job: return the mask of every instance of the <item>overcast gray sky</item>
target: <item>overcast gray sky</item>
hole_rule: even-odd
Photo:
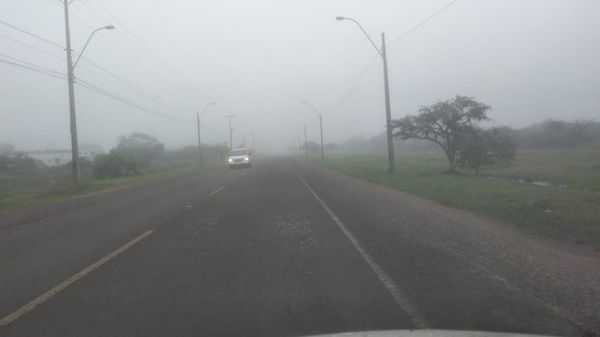
[[[116,30],[97,32],[76,70],[77,78],[153,110],[144,112],[77,85],[76,94],[80,143],[94,142],[109,150],[119,135],[139,130],[157,136],[170,147],[196,144],[195,112],[209,102],[217,102],[205,113],[203,139],[208,142],[227,141],[227,121],[224,116],[233,113],[236,144],[253,136],[263,150],[280,151],[295,142],[306,122],[310,139],[318,139],[318,120],[302,100],[311,101],[323,115],[326,141],[341,141],[357,133],[368,136],[383,132],[384,118],[382,67],[374,49],[351,21],[334,21],[337,14],[357,18],[379,45],[383,31],[387,33],[393,118],[416,112],[419,107],[458,94],[471,96],[494,107],[490,115],[497,124],[521,126],[547,118],[568,119],[598,119],[600,115],[600,2],[595,0],[458,0],[436,17],[395,43],[390,43],[453,1],[448,0],[338,1],[227,0],[223,1],[143,0],[73,0],[71,7],[73,49],[79,51],[93,28],[114,23]],[[69,148],[67,82],[0,62],[0,142],[10,142],[23,149]],[[63,8],[58,0],[0,0],[0,19],[64,46]],[[63,73],[67,72],[62,49],[0,24],[0,60],[15,62],[14,58]]]

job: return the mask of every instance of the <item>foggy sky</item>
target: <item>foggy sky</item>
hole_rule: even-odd
[[[202,135],[204,142],[224,142],[228,140],[226,115],[233,114],[235,144],[254,138],[261,151],[283,151],[303,135],[302,126],[307,125],[309,139],[318,140],[318,119],[302,99],[312,102],[323,115],[326,142],[338,142],[356,134],[371,136],[385,130],[382,67],[375,51],[352,21],[334,21],[337,14],[358,19],[378,45],[384,31],[388,44],[446,5],[451,0],[355,1],[292,1],[270,0],[244,1],[74,0],[71,6],[73,50],[79,51],[93,28],[114,23],[116,30],[98,32],[83,56],[129,82],[125,85],[83,60],[75,71],[78,78],[148,107],[161,114],[188,121],[183,123],[146,113],[77,85],[76,94],[80,143],[97,143],[110,150],[118,136],[137,130],[155,135],[170,148],[196,144],[195,113],[207,103],[214,102],[204,117]],[[417,111],[419,107],[457,94],[471,96],[491,106],[493,123],[517,127],[547,119],[597,119],[600,115],[600,2],[593,0],[460,0],[417,30],[388,47],[392,109],[394,119]],[[0,142],[14,143],[20,149],[70,148],[66,81],[0,63]],[[65,46],[62,6],[57,0],[0,0],[0,19]],[[64,50],[0,25],[0,53],[66,74]],[[57,56],[52,57],[5,39],[12,38]]]

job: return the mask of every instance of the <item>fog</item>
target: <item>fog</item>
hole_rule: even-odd
[[[424,21],[453,1],[448,0],[374,1],[236,1],[74,0],[70,6],[73,50],[78,53],[92,30],[112,23],[116,29],[99,31],[90,43],[75,71],[77,78],[147,108],[143,111],[78,85],[75,89],[80,144],[97,143],[107,150],[114,145],[118,136],[139,130],[156,136],[170,148],[196,144],[195,113],[212,101],[202,121],[203,142],[228,142],[227,115],[233,115],[234,144],[255,142],[259,152],[284,152],[302,136],[305,124],[309,139],[318,140],[318,119],[308,105],[299,103],[307,99],[323,114],[325,142],[340,142],[354,135],[371,136],[383,132],[385,121],[381,59],[354,23],[334,20],[338,15],[356,18],[379,45],[382,31],[386,33],[393,119],[416,112],[420,106],[458,95],[472,96],[491,106],[492,123],[517,127],[547,119],[597,119],[600,112],[600,2],[593,0],[500,0],[494,1],[458,0],[422,25]],[[67,87],[66,81],[0,62],[0,141],[15,144],[19,149],[70,148]],[[59,0],[0,0],[0,20],[59,44],[65,45],[63,14]],[[0,24],[0,59],[12,61],[11,57],[66,74],[64,50]]]

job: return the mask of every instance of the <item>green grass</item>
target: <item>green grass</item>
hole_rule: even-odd
[[[74,186],[70,181],[70,170],[63,168],[50,168],[40,172],[31,173],[11,178],[11,184],[7,183],[8,178],[0,177],[3,187],[0,191],[0,212],[31,206],[47,202],[60,200],[88,193],[161,179],[201,170],[197,165],[189,164],[163,165],[154,166],[140,175],[123,177],[112,179],[93,179],[88,171],[82,169],[82,183]],[[204,169],[215,167],[215,163],[205,165]]]
[[[447,163],[440,152],[403,153],[397,159],[397,173],[391,175],[386,172],[386,157],[374,155],[348,155],[329,158],[322,164],[355,177],[386,185],[450,205],[502,220],[531,232],[580,243],[588,243],[600,250],[600,151],[592,149],[573,151],[520,151],[513,162],[484,168],[478,176],[468,172],[457,174],[446,173]],[[548,186],[536,186],[528,182],[541,181],[551,184]]]

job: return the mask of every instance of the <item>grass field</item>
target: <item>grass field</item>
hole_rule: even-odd
[[[600,250],[600,150],[596,149],[571,151],[520,151],[512,163],[497,165],[485,168],[477,175],[467,172],[456,174],[445,173],[447,163],[441,152],[402,153],[397,159],[397,173],[391,175],[386,172],[387,166],[386,157],[375,155],[344,155],[332,156],[321,164],[355,177],[390,186],[456,207],[461,208],[502,220],[531,232],[580,243],[591,244],[595,249]]]
[[[69,168],[61,167],[53,167],[30,173],[11,176],[0,176],[0,212],[39,204],[44,202],[60,200],[82,194],[144,182],[169,177],[201,169],[195,164],[180,164],[158,165],[148,169],[142,175],[123,177],[112,179],[92,179],[90,170],[82,169],[82,183],[76,186],[71,183],[71,174]],[[214,167],[218,163],[209,163],[204,168]]]

